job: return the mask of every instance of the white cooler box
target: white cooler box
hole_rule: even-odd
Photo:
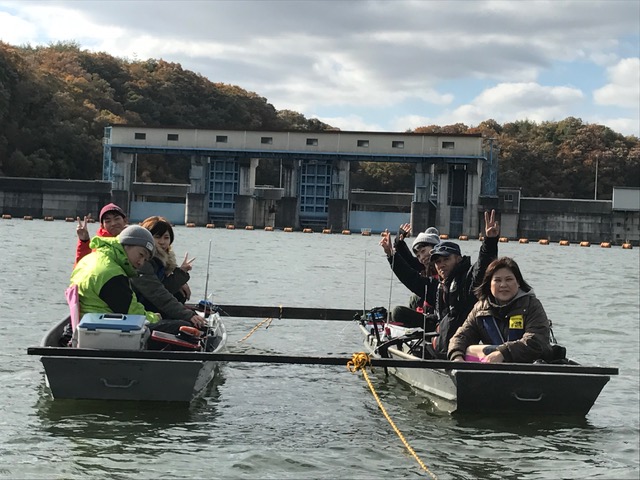
[[[142,349],[147,331],[145,315],[111,314],[87,313],[82,318],[78,326],[78,348],[116,349],[121,350],[138,350]]]

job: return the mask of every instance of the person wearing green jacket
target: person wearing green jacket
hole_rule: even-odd
[[[152,234],[145,228],[135,225],[129,225],[115,238],[94,236],[90,243],[90,248],[94,251],[84,257],[78,262],[71,275],[71,285],[77,285],[80,308],[80,318],[87,313],[112,313],[144,315],[150,323],[157,323],[161,318],[160,314],[148,311],[137,299],[135,294],[131,287],[130,278],[137,276],[137,269],[152,257],[155,246]]]

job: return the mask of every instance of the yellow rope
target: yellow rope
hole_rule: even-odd
[[[252,329],[247,335],[238,341],[238,343],[242,342],[248,338],[261,326],[268,321],[268,325],[264,328],[268,328],[273,320],[272,317],[270,317],[265,319],[260,322],[255,326]]]
[[[428,468],[417,455],[413,449],[408,443],[404,436],[396,426],[388,414],[375,390],[373,385],[369,378],[365,367],[371,363],[369,355],[363,352],[355,353],[354,354],[351,361],[347,362],[347,368],[353,373],[359,370],[361,370],[366,381],[383,414],[406,448],[416,460],[423,470],[427,472],[434,480],[437,480],[437,476],[432,472]]]

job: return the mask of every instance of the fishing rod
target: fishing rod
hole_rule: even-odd
[[[205,284],[204,293],[204,297],[205,303],[208,299],[208,286],[210,271],[211,249],[212,242],[213,241],[209,240],[208,255],[207,264],[207,268]]]

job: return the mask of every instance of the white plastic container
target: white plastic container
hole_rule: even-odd
[[[108,314],[88,313],[83,316],[78,327],[78,348],[112,349],[123,350],[141,350],[143,346],[147,329],[145,316],[141,315]]]

